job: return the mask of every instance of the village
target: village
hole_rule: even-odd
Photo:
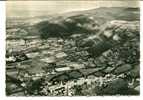
[[[140,77],[139,70],[140,72],[139,59],[139,21],[137,18],[133,20],[119,20],[121,16],[116,15],[117,11],[122,8],[110,8],[106,9],[100,8],[96,11],[97,15],[93,12],[86,14],[81,14],[68,17],[64,17],[60,16],[51,20],[42,21],[37,20],[36,23],[28,23],[28,19],[23,20],[21,19],[14,20],[14,23],[10,22],[13,20],[7,21],[6,48],[6,95],[11,96],[85,96],[118,95],[139,95],[140,91]],[[106,11],[104,13],[110,16],[109,12],[113,13],[114,17],[113,15],[109,20],[105,18],[101,19],[100,13],[98,17],[100,10]],[[132,15],[132,9],[124,8],[123,11],[129,11]],[[126,19],[129,15],[123,14]],[[115,12],[111,12],[111,9],[115,9]],[[133,11],[137,11],[134,7]]]

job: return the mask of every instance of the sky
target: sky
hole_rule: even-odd
[[[52,1],[6,1],[6,11],[7,17],[15,17],[15,16],[19,17],[36,16],[43,16],[52,14],[68,12],[73,11],[85,10],[90,9],[94,9],[100,7],[135,7],[139,6],[139,5],[138,1],[126,1],[128,0],[122,1],[107,1],[103,0],[91,1],[74,1],[75,0],[63,1],[54,0]]]

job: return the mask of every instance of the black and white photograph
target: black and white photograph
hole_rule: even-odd
[[[23,1],[17,0],[7,0],[6,3],[6,33],[5,64],[5,92],[6,96],[11,97],[48,96],[46,97],[65,96],[73,96],[71,97],[80,96],[140,96],[140,0],[67,0],[27,0]]]

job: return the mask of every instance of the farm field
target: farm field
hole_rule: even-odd
[[[56,16],[46,16],[30,18],[7,18],[6,37],[6,95],[9,96],[86,96],[119,95],[140,95],[140,52],[140,29],[139,8],[107,7],[102,7],[100,8],[82,11],[63,13],[65,14],[59,14]]]

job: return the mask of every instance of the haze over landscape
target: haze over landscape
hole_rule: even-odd
[[[105,1],[104,0],[102,1],[71,1],[7,1],[6,3],[7,13],[7,17],[25,17],[40,16],[44,16],[52,14],[68,12],[73,11],[77,11],[84,10],[93,9],[101,7],[132,7],[138,7],[139,5],[140,4],[136,1]]]

